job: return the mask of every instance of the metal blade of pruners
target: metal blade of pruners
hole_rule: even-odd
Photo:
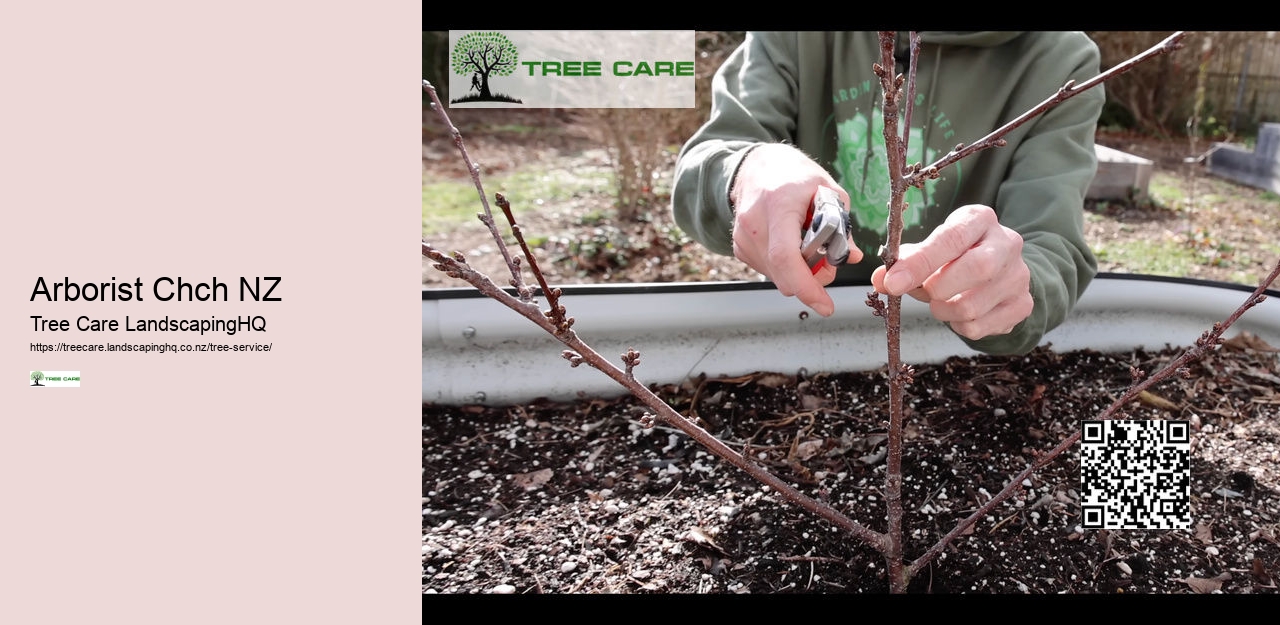
[[[825,186],[819,186],[812,200],[805,222],[801,245],[801,252],[812,273],[816,273],[826,264],[837,266],[844,263],[848,258],[850,251],[848,239],[849,225],[849,214],[835,190]]]

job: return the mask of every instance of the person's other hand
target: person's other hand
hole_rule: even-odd
[[[810,204],[819,185],[826,185],[837,191],[844,205],[848,205],[848,195],[822,167],[795,148],[784,144],[765,144],[751,151],[740,165],[733,189],[735,212],[733,234],[733,249],[736,257],[774,282],[780,293],[797,298],[820,315],[829,316],[834,312],[834,304],[824,287],[832,282],[836,275],[836,267],[826,264],[814,275],[800,252],[803,227]],[[850,255],[846,263],[856,263],[862,260],[863,253],[850,241]]]
[[[898,262],[887,272],[882,265],[873,272],[871,279],[875,290],[890,295],[909,295],[928,304],[934,317],[949,324],[956,333],[973,340],[1007,333],[1032,313],[1033,301],[1030,292],[1030,271],[1022,257],[1023,240],[1020,234],[999,224],[992,208],[981,205],[966,205],[956,210],[924,240],[917,244],[905,244],[901,246]]]

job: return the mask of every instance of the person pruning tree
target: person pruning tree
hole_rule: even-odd
[[[1101,86],[1079,94],[1005,135],[1007,146],[982,151],[943,170],[941,176],[907,192],[901,255],[891,272],[884,269],[876,251],[885,240],[889,194],[880,81],[871,68],[881,60],[878,32],[752,32],[714,74],[710,119],[683,145],[677,161],[672,206],[677,225],[711,251],[737,257],[775,283],[782,295],[793,296],[825,317],[835,312],[825,285],[869,282],[880,293],[915,296],[972,348],[990,354],[1026,353],[1063,320],[1097,272],[1097,262],[1083,238],[1083,200],[1097,168],[1093,134],[1105,99]],[[971,143],[1048,98],[1071,79],[1080,83],[1101,73],[1098,47],[1082,32],[997,32],[922,32],[906,162],[928,164],[962,143]],[[811,201],[820,185],[834,189],[849,212],[850,252],[846,264],[810,270],[799,248]],[[896,73],[905,73],[910,56],[907,34],[900,33],[895,51]]]

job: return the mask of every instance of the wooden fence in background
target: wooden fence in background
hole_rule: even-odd
[[[1203,33],[1212,43],[1205,84],[1205,100],[1218,114],[1229,120],[1233,128],[1255,125],[1260,122],[1280,121],[1280,36],[1275,31],[1236,33]]]
[[[1280,35],[1273,31],[1190,31],[1184,36],[1182,49],[1140,65],[1106,83],[1108,101],[1131,114],[1135,129],[1169,136],[1185,133],[1195,112],[1197,88],[1203,78],[1204,100],[1200,112],[1201,132],[1213,135],[1226,134],[1249,135],[1255,133],[1258,123],[1280,121]],[[1140,31],[1092,31],[1087,34],[1097,43],[1102,54],[1103,70],[1116,65],[1144,51],[1169,36],[1170,32]]]

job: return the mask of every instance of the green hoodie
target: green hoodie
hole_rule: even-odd
[[[877,32],[809,32],[751,33],[715,74],[710,120],[682,147],[676,169],[673,210],[678,226],[712,251],[732,256],[732,213],[727,199],[731,178],[748,147],[761,142],[789,142],[824,166],[849,194],[853,241],[865,252],[862,263],[840,267],[836,283],[866,283],[880,261],[876,251],[886,239],[888,190],[882,115],[883,93],[871,67],[881,61]],[[1020,233],[1024,240],[1023,257],[1031,271],[1032,315],[1008,334],[964,341],[976,350],[996,354],[1023,353],[1037,346],[1044,334],[1061,323],[1097,270],[1083,233],[1083,199],[1096,170],[1093,133],[1105,98],[1100,85],[1069,99],[1004,136],[1008,146],[984,150],[944,169],[940,178],[908,191],[903,243],[922,241],[954,208],[973,203],[994,207],[1002,224]],[[1050,97],[1069,80],[1080,83],[1099,74],[1100,56],[1096,45],[1081,32],[922,32],[908,162],[932,163],[960,143],[971,144]],[[906,34],[899,34],[896,72],[905,73],[909,56]]]

